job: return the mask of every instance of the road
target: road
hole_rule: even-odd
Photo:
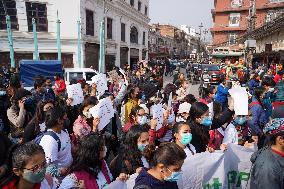
[[[199,86],[199,84],[195,84],[195,85],[190,84],[188,89],[188,93],[191,94],[192,94],[197,98],[199,98],[198,90]],[[173,81],[173,77],[168,76],[164,76],[164,85],[165,87],[168,83],[172,83]],[[181,69],[181,72],[185,74],[186,76],[185,69]]]

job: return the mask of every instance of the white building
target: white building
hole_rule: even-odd
[[[106,67],[109,68],[115,64],[117,66],[122,66],[126,63],[135,63],[139,60],[148,58],[147,54],[148,50],[149,13],[149,0],[4,0],[0,0],[0,14],[6,10],[11,17],[12,22],[14,45],[16,62],[22,59],[32,59],[34,49],[31,19],[35,18],[37,24],[40,59],[57,59],[56,30],[57,12],[58,10],[58,16],[61,22],[61,43],[62,59],[64,67],[79,67],[80,65],[77,61],[77,47],[78,31],[77,23],[79,19],[81,23],[81,51],[82,67],[88,67],[92,66],[97,69],[99,56],[99,39],[100,23],[104,17],[104,10],[103,6],[105,1],[106,43]],[[9,49],[6,28],[6,22],[2,14],[0,17],[0,63],[9,63]],[[3,1],[5,6],[1,5]]]

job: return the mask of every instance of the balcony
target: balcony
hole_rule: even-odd
[[[225,7],[221,9],[215,9],[215,14],[218,13],[235,12],[248,11],[249,9],[249,7],[247,6],[238,7],[234,7],[228,6],[230,7]],[[212,13],[212,10],[211,11]]]
[[[248,28],[243,26],[237,27],[221,26],[215,26],[212,28],[210,28],[210,31],[212,32],[216,32],[231,31],[246,31],[247,29]]]

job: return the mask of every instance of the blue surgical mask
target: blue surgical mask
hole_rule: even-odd
[[[210,127],[212,124],[212,119],[210,117],[206,117],[202,119],[201,124],[207,127]]]
[[[182,144],[185,146],[189,144],[191,142],[192,138],[192,134],[190,133],[184,133],[180,136],[182,137],[180,143],[181,141],[181,145]]]
[[[168,123],[170,124],[174,123],[175,119],[175,115],[173,114],[171,114],[168,118]]]
[[[236,117],[234,121],[235,121],[236,124],[241,125],[245,124],[247,120],[246,117]]]
[[[139,151],[143,152],[145,148],[147,145],[143,144],[138,144],[138,147]]]
[[[181,171],[177,172],[173,172],[168,169],[172,174],[170,174],[172,175],[164,179],[165,181],[172,182],[176,182],[181,178],[182,172]]]
[[[138,124],[143,125],[147,123],[147,117],[145,116],[138,116]]]

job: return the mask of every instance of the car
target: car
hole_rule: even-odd
[[[65,68],[64,71],[64,76],[66,85],[69,85],[72,80],[74,80],[78,81],[84,79],[88,84],[92,84],[92,77],[96,75],[97,73],[97,72],[90,68]]]
[[[220,66],[215,64],[202,64],[201,67],[203,73],[205,69],[206,71],[207,69],[209,76],[210,74],[210,81],[209,79],[210,84],[219,84],[220,82],[221,77],[223,74],[221,71]]]

